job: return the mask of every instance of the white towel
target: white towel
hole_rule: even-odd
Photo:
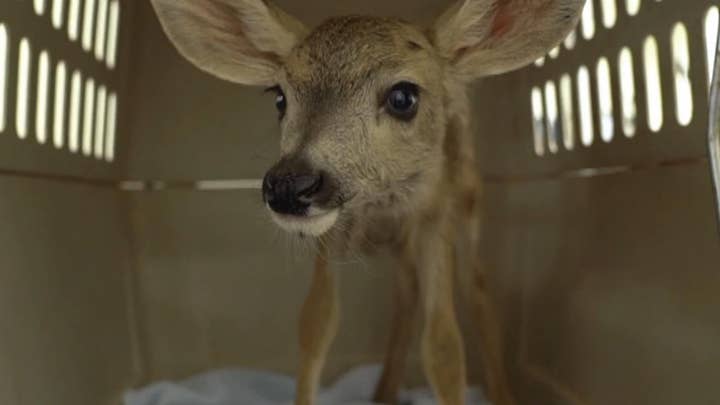
[[[229,369],[202,374],[180,382],[160,382],[144,388],[127,392],[124,397],[126,405],[292,405],[295,391],[295,383],[291,378],[271,373],[239,369]],[[381,372],[380,366],[367,366],[354,369],[342,377],[332,386],[321,392],[316,405],[372,405],[370,399]],[[400,398],[402,404],[415,405],[436,405],[429,388],[402,391]],[[467,405],[488,405],[479,389],[468,390]]]

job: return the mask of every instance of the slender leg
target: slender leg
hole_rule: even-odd
[[[394,312],[392,321],[390,338],[384,362],[383,373],[375,392],[373,402],[393,405],[397,400],[397,395],[402,383],[405,372],[408,352],[412,341],[418,302],[418,284],[416,267],[404,260],[396,270]]]
[[[512,405],[516,404],[508,382],[504,361],[504,353],[500,326],[497,318],[495,306],[492,298],[488,291],[483,274],[477,274],[474,289],[476,312],[479,318],[482,349],[481,353],[485,367],[485,380],[488,397],[494,405]]]
[[[465,356],[463,342],[456,316],[453,295],[454,266],[453,251],[449,238],[440,235],[450,235],[446,228],[440,227],[431,232],[426,232],[418,245],[422,248],[414,253],[418,259],[420,288],[425,323],[421,342],[423,363],[427,377],[440,405],[464,405],[466,387],[466,377]]]
[[[508,380],[504,360],[504,350],[502,338],[502,329],[497,316],[498,313],[488,286],[487,276],[481,265],[479,252],[480,220],[479,197],[476,191],[474,196],[466,207],[467,211],[466,243],[468,243],[469,264],[473,273],[474,282],[471,300],[474,307],[474,312],[478,318],[481,340],[481,353],[485,369],[485,382],[488,397],[494,405],[514,405],[516,402],[512,394]]]
[[[339,308],[335,275],[328,267],[326,250],[319,253],[316,262],[315,270],[310,289],[302,309],[300,317],[299,339],[301,354],[301,366],[298,378],[298,388],[296,400],[296,405],[314,405],[327,353],[336,335],[339,321]]]

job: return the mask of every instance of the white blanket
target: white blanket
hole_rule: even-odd
[[[285,376],[270,373],[238,369],[230,369],[217,371],[201,375],[179,382],[160,382],[144,388],[127,392],[125,396],[125,405],[292,405],[296,385],[292,379]],[[321,392],[316,405],[372,405],[370,400],[381,371],[380,366],[370,366],[354,369],[342,377],[332,386]],[[416,389],[402,392],[401,403],[411,405],[436,405],[428,389]],[[490,405],[484,399],[479,389],[470,389],[467,396],[467,405]]]

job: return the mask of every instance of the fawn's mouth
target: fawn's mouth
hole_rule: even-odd
[[[275,223],[286,231],[293,233],[297,233],[317,237],[322,235],[332,228],[338,220],[340,210],[337,208],[328,210],[311,207],[304,216],[279,214],[271,210],[270,211],[271,218]]]

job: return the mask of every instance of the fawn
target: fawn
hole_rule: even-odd
[[[391,404],[399,391],[416,313],[424,319],[421,347],[425,373],[440,404],[462,405],[466,382],[463,344],[453,304],[455,246],[466,243],[473,274],[473,295],[486,371],[485,382],[489,398],[498,405],[514,403],[504,364],[501,331],[486,278],[478,263],[480,179],[477,172],[473,137],[469,129],[470,105],[467,88],[473,80],[514,70],[533,62],[562,41],[576,25],[585,0],[458,0],[428,28],[421,28],[399,19],[356,16],[333,18],[311,30],[266,0],[151,0],[167,34],[182,55],[206,72],[235,83],[266,87],[275,93],[281,131],[281,160],[268,172],[263,182],[263,199],[274,222],[287,231],[316,241],[319,247],[312,284],[300,315],[301,366],[298,378],[297,405],[313,405],[325,358],[337,330],[339,317],[335,274],[329,268],[329,257],[353,250],[369,254],[381,247],[397,255],[394,319],[382,376],[374,400]]]

